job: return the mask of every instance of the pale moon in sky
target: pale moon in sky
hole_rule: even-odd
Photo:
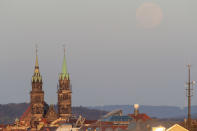
[[[158,27],[156,26],[160,25],[161,22],[163,18],[162,8],[161,10],[160,6],[155,3],[151,2],[147,2],[143,3],[138,9],[137,7],[136,14],[137,25],[141,27],[150,29],[153,28]]]

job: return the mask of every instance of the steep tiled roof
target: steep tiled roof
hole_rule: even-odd
[[[32,117],[28,117],[31,115],[31,105],[29,105],[29,106],[26,110],[22,115],[20,118],[20,121],[24,121],[22,120],[29,118],[30,119]]]
[[[138,121],[139,120],[145,121],[150,120],[152,119],[147,115],[145,114],[139,114],[135,116],[134,114],[129,114],[127,115]]]

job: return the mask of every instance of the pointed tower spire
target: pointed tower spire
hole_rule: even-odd
[[[63,74],[67,74],[67,69],[66,58],[66,54],[65,56],[66,49],[64,47],[64,56],[62,68],[62,72]]]
[[[40,66],[38,64],[38,47],[36,45],[36,62],[35,66],[38,66],[36,67]]]
[[[38,60],[38,48],[36,44],[36,59],[35,64],[34,75],[32,77],[32,81],[37,82],[37,81],[41,82],[42,80],[42,76],[40,74]]]
[[[34,73],[39,73],[39,69],[38,58],[38,46],[36,44],[36,57],[35,68]]]
[[[64,55],[62,67],[61,77],[62,79],[67,78],[68,80],[69,76],[69,75],[67,71],[66,57],[66,50],[64,46]]]

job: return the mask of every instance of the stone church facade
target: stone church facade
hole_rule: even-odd
[[[67,120],[72,117],[72,110],[71,105],[72,105],[71,101],[72,93],[69,74],[67,70],[66,58],[65,53],[65,49],[64,52],[64,56],[63,60],[62,71],[59,75],[59,83],[57,89],[57,95],[58,99],[57,106],[57,112],[55,109],[54,105],[50,105],[50,106],[45,102],[44,97],[43,84],[38,62],[38,56],[36,51],[36,59],[34,72],[31,83],[32,83],[32,88],[30,92],[30,106],[20,119],[20,121],[23,121],[25,125],[29,125],[33,130],[33,128],[37,129],[37,126],[41,123],[50,123],[58,119],[62,119]]]

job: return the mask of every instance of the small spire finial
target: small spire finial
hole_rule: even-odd
[[[38,54],[38,45],[36,43],[35,47],[36,51],[36,57]]]
[[[63,45],[64,51],[64,57],[66,53],[66,45],[65,44]]]
[[[38,60],[38,46],[36,43],[35,48],[36,57],[35,64],[34,75],[32,77],[32,82],[42,82],[42,76],[40,74]]]
[[[39,71],[38,56],[38,45],[36,44],[35,46],[36,56],[35,69],[35,73],[38,73]]]

